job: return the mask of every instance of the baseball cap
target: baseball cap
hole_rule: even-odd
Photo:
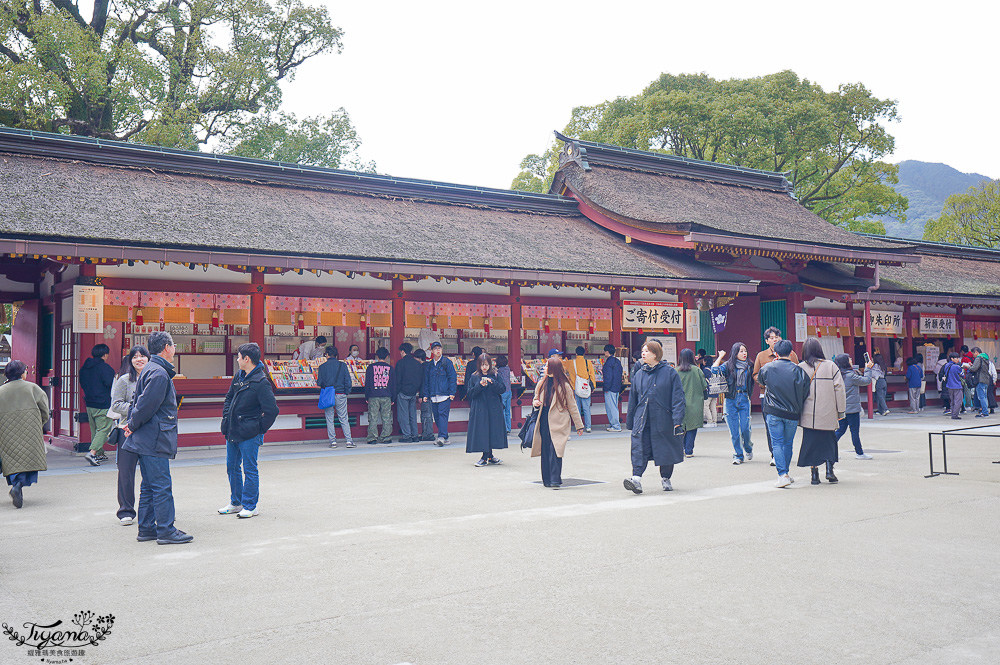
[[[551,349],[548,353],[549,358],[550,357],[556,355],[560,355],[563,353],[558,349]]]
[[[440,343],[441,342],[435,341],[431,343],[430,348],[432,349],[438,347],[442,347],[442,344]]]

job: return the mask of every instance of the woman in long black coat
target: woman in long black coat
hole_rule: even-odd
[[[503,407],[502,396],[506,389],[492,365],[492,359],[486,352],[478,356],[476,371],[472,373],[466,384],[466,398],[470,406],[466,453],[482,453],[481,459],[475,463],[476,467],[501,464],[503,461],[493,455],[493,450],[507,448],[506,429]]]
[[[632,477],[624,479],[624,487],[637,494],[642,493],[641,478],[650,460],[659,467],[663,491],[672,491],[671,479],[674,465],[684,461],[683,436],[683,425],[686,409],[685,393],[677,372],[662,360],[662,347],[656,340],[647,340],[642,349],[642,357],[632,373],[629,403],[626,425],[631,432]]]

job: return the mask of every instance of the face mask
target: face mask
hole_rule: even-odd
[[[359,351],[355,350],[352,350],[351,352],[351,356],[356,358],[357,357],[359,356]]]

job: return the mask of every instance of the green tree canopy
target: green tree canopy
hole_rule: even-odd
[[[904,221],[908,201],[891,187],[897,181],[897,167],[880,160],[894,151],[894,140],[883,125],[897,120],[896,101],[876,99],[862,84],[846,84],[831,93],[789,71],[752,79],[715,80],[704,74],[662,75],[639,95],[575,108],[563,133],[569,137],[772,171],[786,172],[800,203],[832,223],[867,232],[884,233],[882,222],[865,220],[886,214]],[[513,188],[539,192],[547,191],[558,165],[559,144],[542,154],[525,157]]]
[[[946,201],[940,216],[927,222],[924,231],[924,240],[996,248],[1000,247],[1000,180],[985,181],[980,187],[971,187],[966,193],[950,195]]]
[[[297,0],[94,0],[91,17],[84,17],[79,0],[0,0],[0,125],[191,149],[215,141],[246,156],[262,157],[294,155],[318,165],[337,166],[357,145],[357,137],[343,108],[326,117],[299,120],[280,114],[281,81],[292,80],[298,67],[315,55],[342,50],[342,31],[333,25],[326,7],[310,7]]]

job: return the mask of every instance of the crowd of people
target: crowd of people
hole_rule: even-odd
[[[628,491],[642,494],[642,477],[650,462],[658,467],[663,491],[671,491],[674,466],[693,456],[698,429],[717,425],[717,398],[724,397],[724,410],[733,448],[732,465],[753,460],[750,417],[751,391],[759,391],[771,461],[777,473],[776,487],[789,487],[795,432],[802,430],[797,466],[811,469],[811,484],[820,484],[820,467],[829,483],[838,482],[833,466],[839,461],[838,442],[849,429],[857,459],[869,460],[860,438],[861,388],[874,384],[879,413],[885,414],[885,367],[879,353],[856,370],[845,353],[827,360],[819,340],[810,337],[803,346],[801,362],[776,327],[765,331],[767,346],[750,363],[748,346],[740,341],[713,360],[702,350],[682,349],[676,368],[663,360],[663,346],[648,339],[631,369],[626,425],[631,432],[631,475],[622,482]],[[138,522],[137,540],[170,544],[189,543],[194,538],[175,527],[169,463],[177,454],[177,397],[173,383],[175,346],[169,332],[153,332],[146,345],[131,348],[117,373],[108,364],[108,345],[97,344],[79,372],[93,438],[85,459],[96,467],[106,460],[105,445],[117,446],[119,521],[125,527]],[[443,357],[440,341],[431,341],[428,353],[403,342],[395,367],[388,362],[388,349],[377,350],[377,361],[367,367],[364,388],[368,409],[367,444],[392,442],[394,405],[403,442],[432,441],[438,446],[447,445],[450,407],[460,392],[454,363]],[[226,441],[230,501],[217,512],[247,518],[259,515],[258,451],[280,411],[257,343],[242,344],[235,355],[238,368],[224,401],[220,429]],[[562,462],[570,435],[592,432],[591,399],[596,382],[594,367],[581,346],[572,357],[552,348],[533,394],[533,412],[519,435],[533,457],[540,457],[543,486],[562,487]],[[37,482],[38,472],[46,469],[43,428],[49,417],[47,397],[39,386],[23,380],[25,364],[14,359],[5,368],[6,383],[0,387],[0,457],[14,507],[23,506],[23,488]],[[464,396],[470,406],[465,452],[479,455],[476,468],[502,464],[495,451],[507,448],[511,425],[511,373],[506,356],[493,357],[477,346],[465,371]],[[993,412],[996,368],[981,348],[964,349],[940,357],[937,375],[948,414],[957,419],[965,408],[976,408],[982,418]],[[337,449],[336,427],[340,425],[348,448],[354,448],[347,408],[352,375],[335,348],[321,336],[299,351],[301,357],[327,357],[318,369],[319,405],[326,417],[329,446]],[[619,399],[625,387],[621,362],[610,344],[604,348],[604,394],[609,432],[620,432]],[[919,412],[922,384],[912,385],[918,371],[922,378],[923,359],[918,355],[910,360],[907,375],[912,412]],[[141,475],[138,508],[135,501],[135,468]]]

